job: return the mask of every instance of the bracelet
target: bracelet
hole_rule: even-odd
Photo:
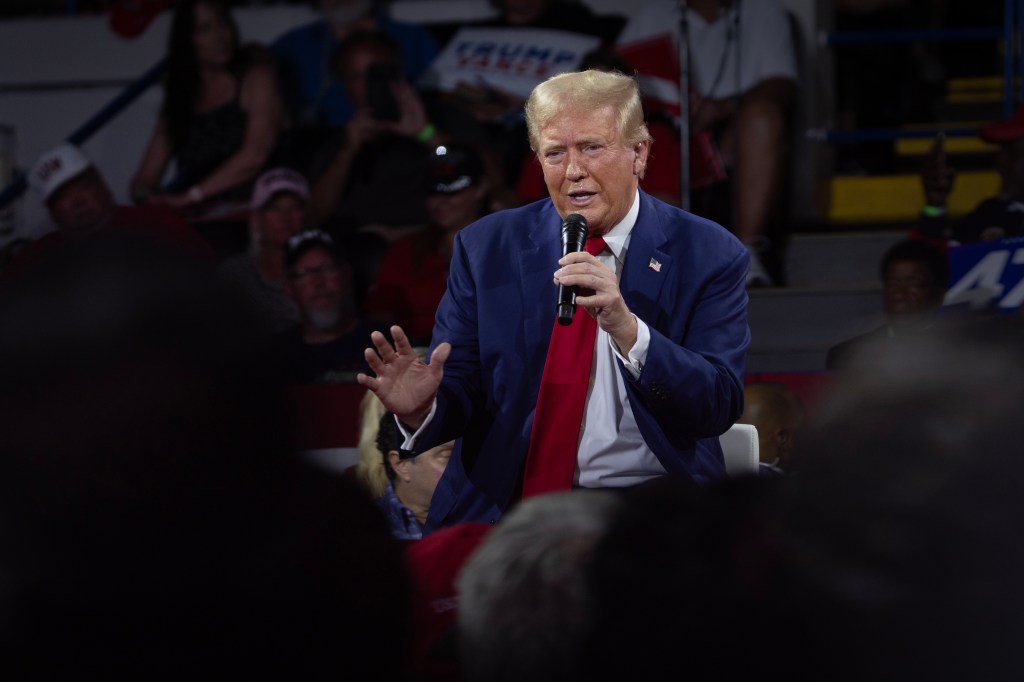
[[[426,143],[434,136],[437,131],[436,125],[428,122],[425,126],[415,138],[421,143]]]
[[[187,195],[192,203],[198,203],[202,202],[205,196],[201,188],[197,185],[194,185],[188,190]]]
[[[945,208],[928,205],[926,203],[921,210],[921,214],[926,217],[932,218],[945,216],[947,212]]]

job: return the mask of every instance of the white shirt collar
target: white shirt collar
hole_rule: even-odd
[[[631,231],[635,226],[639,212],[639,190],[637,189],[633,202],[629,210],[622,220],[613,227],[604,237],[604,239],[609,249],[617,260],[623,261],[625,252],[628,247]]]

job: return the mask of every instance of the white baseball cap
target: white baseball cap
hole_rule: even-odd
[[[30,170],[27,179],[28,185],[41,194],[42,198],[46,200],[60,187],[92,166],[92,164],[77,147],[69,143],[64,143],[40,156]]]

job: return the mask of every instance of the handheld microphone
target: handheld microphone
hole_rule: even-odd
[[[563,257],[571,253],[584,250],[588,234],[588,225],[586,220],[581,214],[569,214],[563,221],[561,228],[562,253]],[[557,320],[560,325],[570,325],[576,310],[576,287],[559,285],[557,303]]]

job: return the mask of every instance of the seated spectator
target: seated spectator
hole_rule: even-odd
[[[206,266],[120,232],[105,232],[42,263],[0,301],[0,408],[5,420],[0,433],[0,569],[7,585],[0,593],[0,639],[4,644],[4,678],[11,680],[174,680],[215,678],[395,681],[403,678],[411,629],[411,589],[399,550],[371,499],[344,477],[327,473],[290,454],[283,401],[268,346],[252,342],[257,323]]]
[[[280,65],[286,103],[294,125],[299,131],[298,142],[300,157],[307,158],[318,142],[322,142],[326,130],[346,125],[360,105],[352,100],[329,66],[336,51],[353,33],[363,31],[379,31],[394,40],[400,53],[404,77],[411,82],[416,80],[438,53],[433,35],[421,26],[396,21],[390,18],[384,5],[376,0],[320,0],[314,3],[322,14],[321,19],[289,31],[273,42],[271,48]]]
[[[999,195],[984,200],[970,212],[958,219],[952,221],[947,214],[947,202],[955,181],[955,170],[947,164],[943,138],[938,137],[927,155],[922,175],[925,201],[918,229],[920,236],[930,239],[951,240],[956,243],[968,243],[993,240],[1024,235],[1024,104],[1008,119],[978,127],[978,134],[985,141],[999,146],[996,162],[1001,181]]]
[[[289,239],[304,229],[308,218],[309,188],[305,178],[296,172],[286,168],[274,168],[262,174],[255,185],[250,206],[250,240],[249,253],[231,256],[219,266],[223,277],[242,293],[264,321],[269,332],[282,331],[300,321],[300,309],[285,290],[285,263],[284,248]]]
[[[389,481],[382,496],[377,501],[389,523],[393,536],[400,540],[421,540],[432,496],[447,465],[454,445],[454,440],[416,455],[401,448],[402,437],[394,415],[386,411],[380,419],[377,444]]]
[[[755,425],[758,434],[761,474],[774,475],[792,473],[798,468],[793,454],[797,437],[804,415],[804,407],[798,395],[785,384],[772,382],[746,384],[744,391],[744,411],[737,423]]]
[[[178,214],[168,208],[155,206],[135,207],[116,205],[112,192],[98,169],[75,145],[64,143],[40,156],[33,165],[27,176],[28,185],[39,194],[45,203],[56,230],[23,247],[4,270],[4,277],[13,276],[58,249],[110,231],[130,231],[157,238],[189,250],[202,260],[212,263],[215,258],[210,248]]]
[[[570,682],[587,679],[655,679],[627,675],[620,677],[582,676],[582,649],[594,613],[588,592],[587,572],[595,546],[605,532],[620,504],[618,496],[607,491],[575,491],[538,496],[524,501],[501,520],[466,563],[456,582],[459,594],[458,623],[462,666],[467,682],[510,682],[525,680],[540,682]],[[618,627],[629,628],[635,624],[623,620]]]
[[[352,291],[351,269],[347,260],[331,238],[323,232],[308,230],[289,238],[284,250],[284,267],[287,274],[285,290],[299,311],[300,322],[281,334],[280,340],[288,375],[292,381],[299,383],[327,383],[354,382],[356,373],[369,371],[364,356],[366,342],[373,331],[383,331],[382,327],[357,317]]]
[[[692,194],[691,211],[716,221],[734,232],[751,252],[751,267],[747,279],[748,286],[769,286],[774,279],[760,258],[767,248],[769,233],[786,191],[789,118],[797,90],[797,72],[794,44],[786,11],[777,0],[737,1],[691,0],[683,23],[676,3],[650,0],[630,17],[618,38],[618,45],[625,46],[670,33],[678,47],[680,26],[685,22],[694,95],[689,104],[691,135],[710,134],[731,177],[727,183],[717,183]]]
[[[948,285],[949,271],[946,256],[936,247],[922,240],[905,240],[893,245],[884,255],[881,266],[881,276],[884,287],[884,308],[886,321],[881,327],[838,344],[829,349],[826,362],[826,369],[843,369],[857,353],[868,347],[889,343],[899,336],[931,329],[936,319],[936,314],[942,305]]]
[[[255,47],[240,48],[237,27],[225,0],[187,0],[177,3],[170,32],[164,100],[157,124],[131,184],[131,194],[136,203],[168,206],[187,214],[193,221],[224,212],[223,203],[244,205],[252,190],[252,182],[273,157],[284,118],[275,71],[269,56]],[[244,220],[212,222],[200,228],[221,256],[244,251],[246,235]],[[173,160],[178,174],[165,185],[163,176]]]
[[[369,293],[365,306],[368,315],[377,321],[402,327],[413,344],[429,345],[436,309],[446,290],[449,265],[455,236],[461,229],[489,212],[487,198],[489,186],[480,157],[473,148],[462,145],[445,145],[437,148],[428,172],[426,208],[431,220],[423,230],[399,239],[393,244],[379,267],[375,282]]]

